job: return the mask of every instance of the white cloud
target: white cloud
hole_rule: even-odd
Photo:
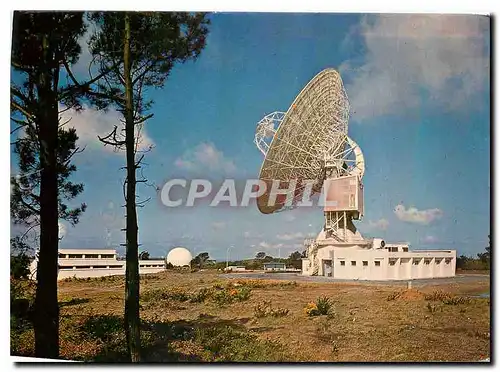
[[[469,101],[480,91],[489,85],[489,18],[485,16],[461,15],[392,15],[365,16],[354,32],[348,35],[349,40],[358,34],[364,42],[366,52],[363,65],[357,67],[355,61],[346,61],[339,68],[341,74],[353,76],[352,80],[346,87],[352,109],[354,119],[361,120],[371,117],[395,113],[420,105],[422,93],[427,94],[433,103],[449,108],[456,108]]]
[[[188,150],[180,157],[175,160],[174,164],[179,168],[194,171],[205,170],[207,169],[211,171],[223,171],[229,173],[237,169],[232,160],[225,157],[222,151],[218,150],[213,143],[207,142],[208,143],[202,142],[192,149]]]
[[[406,222],[416,223],[424,225],[427,225],[433,221],[439,219],[443,216],[443,212],[439,209],[435,208],[424,210],[419,210],[414,207],[407,208],[401,204],[396,206],[394,212],[399,219]]]
[[[436,237],[431,235],[426,235],[422,240],[423,243],[427,243],[429,244],[436,243],[440,240]]]
[[[217,230],[220,230],[225,228],[226,227],[226,223],[221,221],[217,222],[213,222],[212,224],[212,227]]]
[[[265,241],[263,241],[259,243],[259,247],[266,249],[275,249],[282,248],[284,245],[280,243],[274,245],[269,243]]]
[[[389,224],[388,220],[382,218],[376,221],[368,221],[368,223],[369,227],[374,229],[381,230],[386,230],[389,225]]]
[[[277,235],[277,238],[281,240],[291,240],[303,238],[306,236],[303,233],[299,232],[295,233],[293,233],[287,234]]]
[[[61,222],[58,222],[58,229],[59,227],[58,233],[59,239],[61,239],[65,237],[67,232],[66,226]]]
[[[84,108],[80,113],[72,109],[66,111],[61,114],[61,124],[69,120],[66,126],[75,128],[79,137],[78,146],[94,149],[102,149],[110,152],[114,152],[114,148],[108,145],[106,146],[97,138],[106,136],[114,129],[114,125],[118,127],[118,135],[123,127],[123,125],[120,121],[122,115],[114,109],[110,108],[107,112],[95,110],[85,105]],[[136,126],[136,136],[140,134],[138,141],[139,143],[138,150],[146,150],[155,144],[148,135],[145,129],[145,124]],[[61,105],[60,111],[64,109]]]
[[[242,235],[243,235],[244,238],[251,239],[262,238],[263,236],[263,234],[250,231],[244,231]]]

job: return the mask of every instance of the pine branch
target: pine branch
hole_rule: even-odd
[[[21,106],[16,102],[11,100],[11,107],[18,111],[27,118],[29,119],[33,119],[34,117],[34,115],[33,115],[27,111],[28,110]]]
[[[117,132],[117,127],[115,124],[113,131],[107,135],[108,136],[102,137],[98,136],[98,139],[105,144],[118,147],[121,146],[125,145],[126,142],[123,140],[121,141],[117,140],[117,135],[116,130]],[[112,140],[108,139],[112,138]]]

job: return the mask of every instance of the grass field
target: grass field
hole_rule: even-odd
[[[202,361],[259,361],[263,362],[296,361],[476,361],[490,357],[490,299],[472,297],[489,291],[489,277],[480,276],[472,282],[422,286],[417,289],[406,290],[401,286],[363,284],[359,283],[316,283],[270,280],[221,279],[215,272],[206,271],[193,273],[167,272],[141,277],[141,306],[143,361],[155,362]],[[122,329],[124,289],[124,277],[107,277],[88,280],[69,280],[61,282],[59,288],[60,308],[60,353],[62,358],[76,360],[109,362],[126,360],[125,336]],[[17,355],[33,355],[33,332],[29,322],[11,320],[11,353]],[[325,315],[309,316],[304,308],[312,308],[319,297],[327,297],[331,307],[325,310]]]

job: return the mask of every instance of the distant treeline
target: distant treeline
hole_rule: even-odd
[[[490,235],[488,235],[489,243],[484,252],[477,254],[477,257],[461,255],[460,257],[457,257],[456,265],[457,269],[468,270],[490,270],[491,252],[491,246]]]

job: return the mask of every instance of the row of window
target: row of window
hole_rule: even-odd
[[[60,266],[59,268],[62,270],[84,269],[92,269],[90,268],[97,269],[105,269],[109,268],[110,269],[117,268],[121,268],[124,266],[122,265],[97,265],[93,266],[75,266],[77,267],[71,266]]]
[[[368,261],[362,261],[362,265],[364,266],[368,266]],[[380,261],[374,261],[374,265],[376,266],[380,266]],[[346,262],[344,261],[340,261],[340,265],[343,266],[345,266]],[[351,266],[356,266],[356,261],[351,261]]]
[[[413,258],[413,265],[419,265],[422,260],[423,259]],[[389,261],[389,265],[393,266],[397,263],[397,259],[390,259]],[[424,264],[426,265],[430,265],[432,259],[424,259]],[[411,259],[401,259],[399,264],[407,263]],[[446,258],[445,260],[445,264],[450,264],[452,259],[450,258]],[[440,259],[435,259],[435,264],[440,264],[443,259],[442,258]],[[380,266],[380,261],[376,260],[374,262],[374,266]],[[346,266],[346,261],[341,260],[340,263],[341,266]],[[368,261],[362,261],[362,265],[364,266],[368,266]],[[356,266],[356,261],[351,261],[351,266]]]
[[[108,269],[123,268],[123,265],[96,265],[92,266],[60,266],[59,269],[62,270],[84,269]],[[162,264],[156,264],[158,265],[153,264],[149,265],[141,264],[140,267],[144,267],[148,268],[153,267],[157,268],[158,267],[164,267],[164,265]]]
[[[389,247],[387,248],[389,252],[398,252],[398,247]],[[408,247],[402,247],[402,252],[408,252]]]
[[[111,259],[115,258],[115,255],[111,254],[84,254],[86,255],[80,254],[63,254],[59,253],[58,257],[64,259],[70,258],[71,259],[83,259],[81,258],[88,259],[98,259],[100,255],[101,260],[102,259]]]

